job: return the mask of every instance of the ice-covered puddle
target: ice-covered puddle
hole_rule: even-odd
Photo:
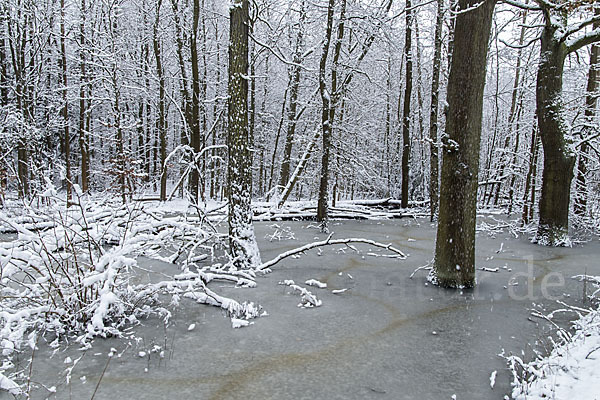
[[[600,245],[597,241],[573,248],[545,248],[529,243],[527,236],[516,239],[508,232],[492,237],[483,232],[478,234],[477,253],[478,269],[478,287],[472,291],[449,291],[426,285],[426,272],[420,271],[410,280],[409,274],[432,259],[436,229],[426,220],[405,219],[385,222],[332,222],[331,229],[337,238],[361,237],[392,244],[410,255],[406,260],[371,256],[385,253],[367,245],[356,245],[360,253],[342,245],[313,250],[299,258],[288,258],[274,267],[272,273],[257,279],[257,288],[243,289],[219,282],[211,283],[213,291],[242,301],[249,300],[261,304],[269,315],[255,320],[253,326],[236,330],[220,309],[182,300],[166,327],[159,319],[150,319],[131,330],[132,339],[96,339],[92,348],[81,352],[75,343],[55,350],[40,342],[35,354],[31,380],[53,390],[35,389],[32,399],[92,399],[128,398],[159,399],[173,398],[192,399],[446,399],[501,399],[510,392],[510,378],[500,353],[519,352],[547,344],[547,323],[530,317],[532,307],[556,308],[555,298],[580,306],[583,287],[570,276],[581,274],[600,275]],[[325,237],[306,222],[283,223],[277,235],[272,223],[258,223],[255,228],[264,261],[285,251]],[[286,279],[308,289],[324,303],[320,308],[299,308],[300,296],[280,282]],[[144,259],[143,268],[166,271],[170,266]],[[326,289],[304,284],[310,278],[327,284]],[[66,383],[66,372],[79,358]],[[497,371],[493,390],[490,384],[490,376]],[[0,399],[11,397],[0,391]]]

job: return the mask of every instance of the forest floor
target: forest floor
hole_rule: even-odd
[[[536,359],[536,352],[550,353],[557,334],[556,326],[568,328],[576,313],[556,313],[550,322],[541,317],[565,306],[590,307],[583,302],[585,285],[571,277],[584,274],[600,276],[600,242],[596,240],[569,248],[547,248],[531,244],[528,237],[500,227],[506,224],[495,217],[481,216],[477,241],[477,286],[474,290],[448,291],[427,284],[427,271],[412,272],[432,261],[435,239],[435,225],[420,217],[380,221],[331,221],[334,238],[360,237],[391,244],[407,254],[406,259],[386,257],[386,252],[366,244],[326,246],[279,262],[268,275],[257,275],[255,288],[243,288],[224,282],[212,282],[209,287],[223,297],[259,304],[265,314],[243,329],[231,329],[237,323],[221,308],[207,307],[182,298],[168,320],[153,315],[126,329],[121,338],[95,339],[89,348],[74,342],[50,345],[41,336],[31,364],[31,352],[23,351],[12,361],[17,365],[28,365],[32,399],[188,398],[193,399],[368,399],[503,399],[513,392],[514,372],[523,367],[506,368],[512,354],[525,362]],[[255,222],[256,233],[263,261],[304,244],[327,238],[308,222],[282,222]],[[155,282],[179,272],[177,265],[140,255],[133,282]],[[311,291],[322,305],[311,308],[299,307],[302,298],[291,288],[289,280]],[[306,286],[305,282],[312,279],[328,285],[324,288]],[[0,400],[12,396],[0,391]],[[168,297],[163,295],[160,299],[168,306]]]

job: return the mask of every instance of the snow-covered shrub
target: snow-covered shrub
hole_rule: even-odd
[[[53,201],[51,205],[45,208],[43,215],[30,210],[17,219],[0,213],[0,223],[17,233],[17,240],[0,244],[0,289],[2,310],[0,314],[0,336],[4,355],[8,355],[15,349],[20,349],[26,333],[42,328],[46,332],[53,332],[59,336],[66,333],[78,335],[78,339],[84,342],[96,336],[116,335],[124,323],[131,321],[148,311],[148,306],[153,300],[153,295],[145,293],[142,298],[129,283],[127,274],[136,264],[130,246],[106,247],[111,243],[124,243],[122,235],[126,235],[127,223],[119,228],[116,214],[106,209],[93,211],[79,198],[68,210],[63,202]],[[44,195],[51,198],[54,194],[50,188]]]

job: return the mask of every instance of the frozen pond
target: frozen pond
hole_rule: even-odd
[[[528,357],[536,341],[543,347],[547,340],[547,324],[529,316],[534,304],[554,309],[558,298],[570,304],[581,305],[582,285],[570,277],[585,272],[600,276],[599,241],[568,249],[542,248],[506,233],[492,237],[485,233],[478,233],[478,268],[498,268],[498,272],[478,271],[478,287],[469,291],[448,291],[426,285],[426,272],[420,271],[410,280],[411,271],[431,261],[436,229],[426,220],[402,220],[382,222],[334,222],[331,227],[336,238],[361,237],[392,244],[411,255],[405,260],[368,256],[368,246],[358,245],[360,254],[342,246],[324,248],[321,255],[316,249],[298,259],[289,258],[274,267],[273,273],[257,279],[259,285],[253,289],[234,288],[227,284],[213,283],[210,287],[220,294],[261,304],[270,316],[258,318],[249,328],[232,329],[230,320],[217,308],[199,305],[183,299],[167,327],[158,319],[147,320],[131,331],[142,340],[124,339],[96,340],[92,349],[83,352],[72,346],[55,351],[40,343],[33,366],[32,381],[56,387],[56,394],[40,389],[32,394],[33,399],[90,399],[102,375],[94,399],[140,398],[149,399],[449,399],[456,393],[457,399],[501,399],[510,392],[510,377],[499,352],[519,352],[525,348]],[[272,223],[257,223],[256,228],[263,259],[268,260],[282,252],[325,237],[305,222],[279,224],[291,228],[297,240],[268,241],[265,236],[273,232]],[[303,286],[305,281],[313,278],[329,284],[327,289],[308,288],[323,301],[322,307],[311,309],[297,308],[300,298],[278,282],[288,278]],[[82,356],[67,385],[64,379],[67,357],[74,360]],[[169,270],[171,266],[147,260],[142,264],[148,269]],[[494,389],[489,386],[492,371],[498,371]],[[331,290],[348,288],[343,294],[333,294]],[[112,347],[118,355],[107,362]],[[1,392],[0,399],[12,397]]]

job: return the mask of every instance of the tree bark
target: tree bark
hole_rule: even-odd
[[[438,211],[439,193],[439,153],[438,148],[439,110],[440,78],[441,64],[442,32],[444,17],[443,0],[437,0],[437,11],[436,24],[434,36],[434,47],[431,96],[430,116],[429,123],[430,130],[429,134],[430,146],[430,184],[429,188],[430,206],[430,218],[433,222]]]
[[[230,7],[229,75],[228,93],[229,91],[228,135],[227,139],[228,155],[229,244],[233,264],[238,268],[250,268],[260,264],[260,254],[257,246],[252,223],[251,197],[252,191],[252,163],[251,144],[249,135],[248,116],[248,53],[249,9],[248,0],[234,0]]]
[[[86,34],[85,30],[87,9],[85,0],[81,0],[79,36],[80,77],[79,86],[79,125],[78,127],[79,145],[81,157],[81,188],[84,193],[87,193],[89,189],[89,146],[88,133],[85,128],[87,106],[86,99],[86,89],[88,85],[88,79],[86,71],[86,59],[85,55],[86,39]]]
[[[599,86],[599,76],[598,71],[600,59],[600,46],[594,44],[591,49],[590,60],[586,93],[585,124],[580,138],[584,141],[581,146],[578,162],[576,187],[575,204],[574,210],[577,215],[585,216],[587,212],[588,194],[588,188],[586,176],[587,170],[587,159],[589,156],[590,146],[585,140],[589,130],[593,129],[594,119],[596,114],[597,100],[597,93]],[[594,29],[600,28],[600,23],[594,23]],[[600,9],[595,13],[600,15]]]
[[[291,74],[290,97],[287,118],[287,132],[285,140],[284,149],[280,173],[280,180],[279,185],[282,189],[288,183],[290,172],[290,164],[294,138],[297,124],[297,110],[299,90],[301,74],[301,67],[303,47],[304,25],[306,15],[304,7],[304,2],[302,2],[300,12],[298,30],[296,38],[294,57],[294,64],[291,68]]]
[[[199,191],[199,174],[200,166],[197,157],[200,151],[200,94],[199,60],[198,58],[197,39],[199,26],[200,8],[200,0],[193,0],[193,12],[191,36],[190,47],[191,45],[192,85],[191,112],[191,134],[190,143],[193,153],[192,158],[193,166],[190,178],[190,192],[191,200],[194,204],[198,201]]]
[[[569,148],[569,144],[565,136],[565,123],[563,119],[562,88],[564,62],[567,54],[566,45],[555,38],[555,25],[548,22],[542,33],[541,42],[541,57],[538,69],[536,95],[538,122],[541,140],[544,150],[544,167],[542,177],[542,191],[539,206],[539,223],[537,233],[537,240],[539,244],[554,246],[568,244],[568,227],[571,185],[575,160],[575,156]]]
[[[65,16],[65,1],[61,0],[60,5],[61,9],[60,14],[60,48],[61,56],[60,60],[61,72],[62,96],[63,106],[62,111],[63,125],[65,162],[66,172],[66,190],[67,208],[72,198],[72,187],[70,139],[69,124],[68,99],[68,88],[67,68],[66,45]]]
[[[156,16],[153,35],[153,46],[159,83],[159,103],[157,124],[157,128],[159,139],[160,165],[160,201],[166,201],[167,195],[166,191],[167,181],[166,159],[167,155],[166,153],[167,149],[166,114],[165,108],[166,102],[165,75],[162,63],[161,44],[158,35],[160,20],[160,11],[162,4],[162,0],[157,0],[156,11]]]
[[[326,71],[327,61],[333,28],[333,17],[335,1],[329,0],[325,38],[322,50],[319,69],[319,90],[322,101],[321,115],[322,135],[322,153],[320,182],[318,198],[317,215],[317,220],[323,232],[327,231],[328,215],[328,190],[329,168],[329,157],[331,144],[332,126],[332,122],[330,119],[332,96],[333,90],[328,93],[326,81]]]
[[[404,97],[402,124],[402,137],[403,141],[401,166],[402,178],[401,203],[401,208],[407,208],[408,206],[410,176],[409,172],[410,155],[411,151],[410,134],[411,111],[412,79],[413,66],[412,55],[412,6],[410,0],[406,0],[406,20],[405,43],[406,73],[406,83]]]
[[[441,287],[473,287],[475,283],[475,236],[479,159],[483,102],[488,46],[495,0],[485,0],[482,4],[476,0],[458,0],[460,12],[456,17],[454,49],[448,87],[448,101],[449,105],[446,130],[447,136],[444,145],[441,186],[439,223],[437,233],[433,278]]]
[[[530,210],[532,206],[529,202],[529,196],[532,191],[532,186],[535,191],[535,176],[537,157],[537,150],[539,139],[538,131],[536,121],[534,121],[531,137],[529,160],[529,166],[526,178],[526,183],[523,198],[522,225],[530,223]]]

